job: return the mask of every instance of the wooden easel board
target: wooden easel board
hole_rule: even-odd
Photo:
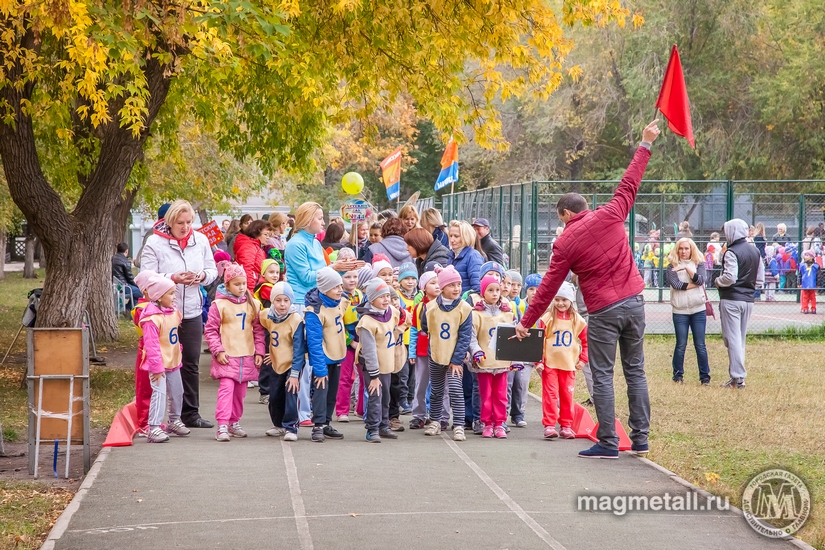
[[[65,374],[79,376],[88,375],[88,369],[83,367],[89,363],[83,360],[88,354],[82,329],[38,329],[29,331],[32,358],[29,376]],[[42,410],[65,415],[68,411],[70,383],[68,380],[43,380],[43,403]],[[72,441],[82,442],[84,437],[83,409],[84,384],[80,378],[74,381],[74,399],[72,403],[74,416],[72,420]],[[68,427],[65,419],[43,417],[41,421],[40,441],[59,439],[65,441]],[[38,387],[39,381],[35,380],[33,384],[34,393],[32,403],[33,409],[37,409],[39,392]]]

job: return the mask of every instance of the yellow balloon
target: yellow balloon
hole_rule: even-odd
[[[364,186],[364,182],[362,176],[355,172],[349,172],[343,176],[342,183],[342,187],[345,192],[350,195],[356,195],[360,193]]]

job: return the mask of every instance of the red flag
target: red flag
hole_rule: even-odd
[[[690,145],[695,148],[694,138],[690,113],[689,101],[679,54],[676,46],[674,44],[666,71],[656,106],[667,119],[669,128],[676,134],[686,138]]]

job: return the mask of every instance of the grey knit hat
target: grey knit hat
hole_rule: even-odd
[[[357,287],[363,291],[368,283],[373,279],[372,271],[372,267],[370,265],[366,265],[358,270],[358,274]]]
[[[389,295],[392,289],[384,280],[377,278],[372,278],[367,284],[364,290],[368,303],[383,295]]]
[[[506,273],[510,278],[514,284],[523,284],[523,280],[522,276],[519,271],[513,270],[508,270]]]
[[[332,267],[325,267],[317,271],[316,278],[318,290],[322,293],[326,293],[339,285],[342,285],[342,280],[341,275],[336,272]]]

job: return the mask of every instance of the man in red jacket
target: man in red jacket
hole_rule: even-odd
[[[582,458],[618,458],[618,437],[614,427],[615,412],[613,376],[617,342],[621,350],[623,370],[628,387],[630,436],[633,442],[632,449],[640,454],[648,451],[650,407],[644,364],[643,342],[645,323],[644,301],[642,295],[644,283],[633,258],[633,254],[623,227],[634,201],[650,156],[650,146],[660,133],[655,119],[643,130],[643,140],[610,202],[594,211],[589,210],[585,198],[575,193],[567,193],[557,203],[558,217],[565,225],[564,232],[555,240],[550,266],[522,319],[516,326],[517,337],[523,338],[529,335],[527,327],[531,327],[547,309],[570,270],[577,276],[589,315],[588,330],[590,368],[593,376],[593,399],[599,424],[597,435],[599,442],[592,447],[579,453]]]

